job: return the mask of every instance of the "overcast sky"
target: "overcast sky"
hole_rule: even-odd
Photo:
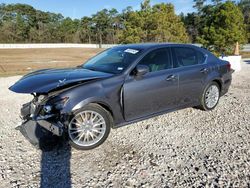
[[[32,6],[37,9],[44,11],[48,11],[62,14],[66,17],[76,18],[80,18],[84,16],[90,16],[100,10],[104,8],[110,9],[111,8],[116,8],[119,12],[128,6],[132,6],[135,9],[139,9],[142,0],[0,0],[0,3],[6,3],[4,4],[15,3],[23,3],[28,4]],[[193,0],[151,0],[151,4],[162,3],[160,2],[170,3],[174,4],[176,13],[178,14],[182,12],[185,13],[192,12],[194,11],[193,6]]]

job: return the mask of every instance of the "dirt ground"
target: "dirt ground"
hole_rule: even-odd
[[[76,66],[81,64],[91,57],[104,49],[72,48],[67,48],[55,49],[51,49],[0,49],[0,76],[6,76],[23,74],[32,71],[39,69],[48,68],[54,68],[71,67]]]
[[[185,109],[153,118],[128,126],[113,130],[105,143],[96,149],[88,151],[78,151],[66,145],[49,152],[43,152],[33,147],[15,128],[20,121],[19,116],[21,105],[31,99],[31,95],[22,95],[10,92],[8,88],[20,78],[20,76],[0,78],[0,187],[47,187],[57,188],[84,187],[112,187],[116,188],[125,187],[206,187],[210,188],[221,187],[232,187],[245,188],[250,187],[250,59],[242,62],[242,71],[233,74],[233,82],[229,92],[221,98],[219,104],[213,111],[207,112],[191,108]]]

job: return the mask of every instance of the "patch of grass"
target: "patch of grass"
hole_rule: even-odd
[[[8,73],[10,72],[3,73],[5,72],[0,72],[0,77],[6,77],[17,76],[21,76],[26,74],[29,72],[22,72],[24,73],[18,72],[12,72]]]
[[[92,57],[104,49],[72,48],[61,48],[59,49],[0,49],[0,77],[4,77],[18,75],[22,75],[36,70],[50,68],[60,68],[75,67],[84,63],[88,59]]]

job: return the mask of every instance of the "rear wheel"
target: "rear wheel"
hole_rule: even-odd
[[[112,124],[112,118],[109,112],[104,109],[100,106],[96,104],[90,104],[75,112],[69,124],[68,129],[68,133],[70,141],[70,143],[74,148],[82,150],[87,150],[95,148],[102,144],[107,138],[110,132],[110,128]]]
[[[200,100],[200,104],[199,108],[206,111],[213,110],[217,105],[219,101],[220,95],[220,89],[219,85],[215,82],[211,82],[213,83],[208,84],[203,93]]]

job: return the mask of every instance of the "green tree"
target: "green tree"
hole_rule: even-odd
[[[90,43],[91,45],[92,41],[92,27],[91,29],[92,19],[89,17],[83,17],[80,22],[80,26],[78,30],[80,42],[85,43]]]
[[[152,7],[151,21],[153,21],[150,23],[151,29],[150,27],[149,33],[152,35],[148,38],[153,42],[188,42],[188,36],[185,29],[184,24],[181,20],[181,18],[175,14],[174,7],[172,4],[168,4],[160,3],[162,4],[157,4]]]
[[[185,17],[183,14],[182,18],[182,22],[183,22],[185,26],[189,37],[192,43],[195,43],[197,41],[197,37],[198,37],[201,24],[200,23],[200,19],[201,19],[199,15],[197,14],[199,13],[194,12],[192,13],[188,13]]]
[[[105,39],[107,34],[107,30],[110,26],[109,13],[107,9],[104,9],[100,11],[93,15],[92,20],[93,24],[92,25],[94,30],[97,35],[96,38],[100,46],[100,48],[103,43],[104,38]]]
[[[149,0],[145,0],[141,5],[141,9],[138,11],[133,11],[130,9],[124,13],[124,29],[120,37],[120,43],[127,43],[150,42],[187,42],[188,38],[183,22],[181,21],[181,17],[177,16],[174,11],[174,7],[172,4],[168,4],[160,3],[162,4],[157,4],[152,7]]]
[[[15,28],[16,31],[15,34],[16,32],[15,37],[17,42],[27,41],[28,37],[28,29],[23,17],[18,13],[16,17]]]
[[[198,40],[204,46],[217,54],[222,53],[229,54],[233,53],[233,50],[237,41],[241,44],[245,44],[246,35],[243,15],[241,11],[233,2],[228,1],[217,6],[208,6],[204,9],[203,9],[201,22],[203,27],[200,32],[200,36]]]
[[[222,1],[223,0],[212,0],[212,2],[216,5],[220,4]]]
[[[197,9],[199,13],[201,10],[202,10],[205,4],[206,0],[194,0],[195,5],[193,7]]]
[[[79,23],[80,21],[76,19],[74,20],[70,19],[72,18],[67,17],[67,18],[63,20],[60,26],[59,31],[60,29],[60,33],[61,41],[64,42],[77,42],[75,38],[76,33],[78,29],[78,25],[80,25]]]
[[[247,30],[247,36],[249,44],[250,42],[250,0],[241,0],[238,4],[238,5],[242,11],[244,18],[244,23],[246,24]]]
[[[137,43],[141,42],[141,39],[144,34],[143,27],[143,20],[140,15],[138,11],[133,11],[130,6],[126,11],[123,12],[123,29],[119,36],[119,39],[120,43]]]

